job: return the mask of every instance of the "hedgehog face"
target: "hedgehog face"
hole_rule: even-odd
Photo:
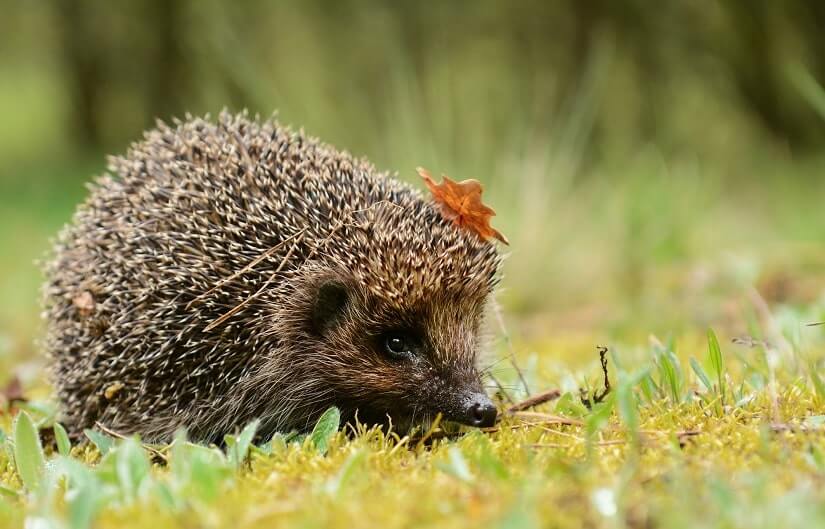
[[[475,426],[490,426],[495,422],[496,409],[484,392],[476,365],[479,329],[487,293],[451,291],[426,292],[416,298],[388,300],[372,293],[351,276],[324,280],[317,288],[308,319],[313,350],[323,359],[317,374],[334,394],[335,403],[352,418],[371,424],[392,423],[396,429],[404,431],[418,424],[430,422],[439,412],[448,420]]]

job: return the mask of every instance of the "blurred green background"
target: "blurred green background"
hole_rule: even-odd
[[[40,272],[34,261],[46,255],[50,240],[85,195],[84,183],[105,170],[105,154],[121,153],[159,118],[245,109],[267,116],[277,111],[281,120],[370,160],[417,184],[414,168],[420,165],[459,179],[474,177],[486,184],[485,200],[500,213],[494,223],[511,241],[501,298],[512,334],[534,341],[550,335],[584,333],[594,339],[619,333],[664,333],[700,325],[741,327],[755,299],[777,306],[804,307],[804,318],[825,319],[825,156],[825,3],[812,1],[646,2],[640,0],[604,1],[281,1],[151,0],[131,2],[0,0],[0,366],[8,359],[36,358]]]

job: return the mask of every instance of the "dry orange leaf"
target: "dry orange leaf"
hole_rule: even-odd
[[[424,180],[431,192],[435,201],[440,207],[443,216],[452,221],[458,226],[463,226],[473,231],[486,240],[493,238],[509,245],[507,238],[498,231],[490,226],[490,218],[495,216],[495,211],[482,203],[481,197],[483,190],[482,186],[477,180],[471,179],[455,182],[444,174],[442,184],[436,184],[428,170],[418,167],[417,171]]]

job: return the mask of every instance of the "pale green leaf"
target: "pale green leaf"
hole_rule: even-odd
[[[336,407],[329,407],[321,416],[318,420],[310,436],[312,443],[321,454],[325,454],[328,450],[329,442],[337,431],[340,425],[340,410]]]
[[[26,489],[30,491],[36,491],[42,483],[45,470],[45,459],[38,432],[31,418],[27,412],[21,411],[17,416],[14,422],[14,453],[17,472]]]
[[[150,471],[150,465],[142,445],[135,438],[129,438],[120,444],[117,448],[115,454],[116,458],[115,463],[115,469],[120,487],[127,499],[132,500],[136,499],[141,485],[148,475]]]
[[[259,425],[260,421],[256,419],[249,423],[241,432],[237,437],[232,438],[232,442],[228,444],[230,460],[236,468],[239,468],[246,458],[251,444]]]
[[[65,456],[69,457],[71,450],[71,443],[69,439],[68,435],[65,429],[61,424],[56,422],[53,427],[56,442],[59,454]]]
[[[106,456],[114,444],[114,439],[98,431],[90,429],[85,429],[84,433],[89,440],[95,445],[102,456]]]

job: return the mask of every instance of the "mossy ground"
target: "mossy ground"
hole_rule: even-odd
[[[645,347],[612,349],[609,359],[612,393],[591,411],[583,407],[577,390],[524,414],[506,418],[495,432],[468,431],[465,435],[426,444],[373,430],[334,434],[324,455],[309,442],[284,442],[283,438],[252,449],[249,458],[236,470],[219,456],[171,451],[169,465],[154,464],[146,477],[124,477],[124,467],[140,467],[149,455],[122,459],[123,442],[101,464],[94,446],[74,447],[72,457],[94,471],[101,502],[95,509],[93,528],[152,527],[470,527],[818,527],[825,523],[825,395],[817,392],[816,351],[821,349],[823,331],[815,327],[804,329],[806,349],[788,343],[790,349],[722,343],[722,370],[716,373],[703,335],[696,333],[665,345],[653,337]],[[597,353],[579,341],[557,340],[542,345],[555,354],[539,354],[526,375],[534,389],[602,383]],[[72,526],[71,495],[58,480],[51,492],[0,498],[3,524],[12,528],[28,522],[30,527]],[[3,485],[12,490],[23,490],[6,450],[0,456]],[[515,388],[519,377],[503,366],[498,376]],[[710,389],[704,386],[699,371],[712,381]],[[8,416],[3,429],[11,435]],[[691,356],[700,367],[691,369]]]

